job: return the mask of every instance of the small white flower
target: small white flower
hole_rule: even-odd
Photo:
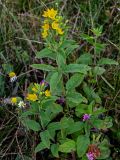
[[[11,77],[10,80],[11,83],[16,81],[17,80],[17,76],[13,76],[15,77]]]
[[[8,73],[10,80],[10,82],[13,82],[17,80],[17,77],[15,72],[9,72],[9,75]]]
[[[20,108],[23,108],[27,105],[22,101],[21,100],[18,104],[19,109]]]

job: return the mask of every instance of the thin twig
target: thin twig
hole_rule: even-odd
[[[77,25],[78,20],[80,12],[80,10],[78,10],[78,12],[76,16],[75,22],[73,27],[72,34],[73,34]]]
[[[20,77],[29,73],[33,71],[35,71],[35,69],[33,69],[28,71],[24,73],[23,73],[16,77],[19,78],[20,78]]]
[[[111,105],[113,104],[120,93],[120,88],[114,98],[109,107],[113,106]]]
[[[20,146],[18,140],[17,135],[17,131],[18,131],[17,129],[15,136],[18,147],[20,154],[22,159],[25,160],[23,156],[23,154]]]
[[[67,0],[64,0],[64,3],[60,11],[60,15],[61,14],[65,7],[67,3]]]
[[[1,160],[3,159],[3,157],[5,156],[7,151],[8,151],[15,139],[15,134],[12,140],[8,146],[5,152],[4,152],[4,154],[2,155]],[[16,133],[15,133],[16,134]]]

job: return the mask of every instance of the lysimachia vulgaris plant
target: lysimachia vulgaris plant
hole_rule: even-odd
[[[81,54],[77,58],[74,57],[73,54],[76,49],[78,54],[79,55],[79,45],[73,40],[68,38],[67,35],[68,28],[67,23],[61,15],[59,15],[58,11],[52,8],[53,9],[47,9],[43,14],[44,21],[41,29],[42,35],[44,42],[44,49],[36,53],[36,58],[41,59],[50,59],[53,63],[49,64],[45,63],[39,64],[34,64],[30,65],[35,69],[41,70],[45,75],[44,80],[40,84],[36,83],[31,84],[28,89],[28,93],[26,96],[26,100],[29,104],[30,108],[29,106],[24,113],[23,109],[21,116],[21,120],[24,125],[29,129],[39,133],[39,142],[36,147],[35,150],[36,153],[41,151],[48,150],[50,156],[64,159],[72,157],[78,159],[86,160],[105,159],[109,157],[110,153],[109,146],[109,142],[105,135],[105,131],[112,126],[112,121],[111,117],[105,116],[106,109],[101,105],[103,104],[98,92],[97,87],[97,82],[98,78],[104,78],[102,75],[105,71],[104,65],[117,65],[117,62],[111,59],[105,58],[101,58],[100,54],[105,48],[105,44],[100,43],[99,37],[101,36],[102,32],[101,27],[96,29],[96,28],[91,29],[93,37],[82,33],[81,38],[91,45],[93,49],[91,54],[90,52]]]

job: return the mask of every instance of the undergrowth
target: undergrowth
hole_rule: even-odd
[[[66,1],[58,0],[53,1],[43,0],[45,1],[37,0],[22,0],[16,1],[9,0],[0,2],[0,60],[1,64],[0,69],[0,124],[0,160],[35,160],[39,159],[43,160],[52,159],[70,160],[81,159],[83,160],[88,158],[92,155],[93,159],[120,160],[120,149],[119,145],[120,139],[120,128],[119,124],[120,120],[120,69],[119,65],[120,61],[120,0],[82,0],[80,1],[76,0]],[[42,15],[48,8],[53,8],[58,13],[54,17]],[[49,28],[43,25],[49,22]],[[52,24],[55,20],[60,25]],[[46,34],[46,28],[48,33]]]

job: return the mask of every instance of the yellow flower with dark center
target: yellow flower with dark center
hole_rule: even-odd
[[[50,91],[48,90],[45,91],[45,96],[48,97],[52,96],[51,95]]]
[[[57,30],[58,34],[63,35],[64,33],[65,32],[61,30],[63,29],[59,28]]]
[[[47,11],[44,11],[43,16],[44,17],[46,17],[47,19],[47,17],[53,20],[54,20],[56,15],[57,15],[57,10],[54,10],[53,8],[51,9],[47,9]]]
[[[36,94],[27,94],[27,95],[26,99],[31,101],[35,101],[39,99],[38,98]]]
[[[11,99],[11,103],[14,104],[18,103],[17,102],[17,98],[16,97],[12,97]]]
[[[15,77],[16,76],[15,72],[11,72],[8,74],[10,78]]]
[[[46,23],[42,26],[43,29],[47,31],[48,29],[49,31],[49,25],[50,24]]]
[[[42,33],[42,37],[45,38],[48,36],[48,33],[45,29]]]
[[[52,28],[56,30],[59,28],[59,25],[55,20],[52,24]]]

